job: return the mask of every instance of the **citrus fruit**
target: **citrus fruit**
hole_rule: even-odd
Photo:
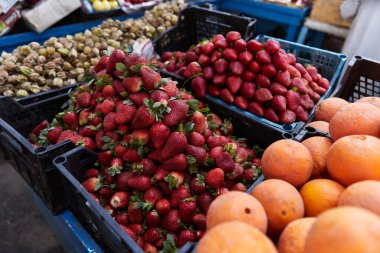
[[[331,119],[335,114],[338,111],[343,107],[348,105],[350,104],[346,101],[340,98],[332,97],[333,98],[328,98],[318,103],[315,109],[314,115],[314,119],[317,121],[321,121],[330,122]]]
[[[306,126],[309,126],[321,131],[328,133],[329,133],[329,123],[324,121],[314,121],[310,123]]]
[[[364,97],[360,99],[354,102],[357,103],[368,103],[373,105],[379,108],[380,108],[380,98],[378,97]]]
[[[313,165],[312,176],[321,176],[327,169],[327,155],[328,151],[332,144],[332,140],[328,138],[325,137],[315,136],[302,141],[302,144],[306,146],[306,147],[309,151],[312,157],[313,161]]]

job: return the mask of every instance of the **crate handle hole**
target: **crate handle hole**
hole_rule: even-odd
[[[356,55],[353,57],[357,60],[361,60],[363,58],[361,56],[357,55]]]
[[[58,157],[53,161],[56,163],[62,164],[66,162],[66,158],[61,156],[59,157]]]
[[[343,54],[339,55],[339,58],[344,59],[346,59],[346,55],[341,55]]]
[[[306,129],[305,130],[309,133],[313,134],[317,132],[317,130],[315,128],[308,126],[304,128]]]
[[[289,131],[293,129],[293,126],[290,124],[285,124],[282,126],[284,130]]]
[[[45,151],[46,151],[47,148],[45,147],[39,147],[35,149],[36,154],[37,153],[41,153]]]
[[[289,140],[293,139],[294,135],[293,137],[293,134],[289,133],[283,133],[282,136],[284,139],[291,139]]]

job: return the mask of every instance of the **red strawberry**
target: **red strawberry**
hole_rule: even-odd
[[[195,52],[189,51],[191,52],[186,52],[185,57],[186,62],[191,62],[196,61],[198,60],[198,56]]]
[[[165,142],[168,137],[170,133],[170,129],[164,124],[160,122],[153,124],[149,131],[149,133],[152,139],[152,141],[154,148],[159,149],[160,149]]]
[[[127,183],[129,187],[135,190],[142,191],[146,191],[151,185],[151,178],[147,176],[141,175],[139,176],[132,177],[127,180]]]
[[[313,81],[317,81],[318,79],[318,75],[317,77],[318,71],[314,66],[310,65],[309,64],[306,68],[306,70],[309,74],[311,77]]]
[[[285,71],[281,72],[278,72],[276,76],[276,81],[281,84],[287,87],[289,87],[291,84],[291,80],[289,72]]]
[[[182,220],[187,223],[190,223],[192,220],[193,216],[195,213],[197,209],[197,207],[196,202],[193,200],[186,201],[188,200],[186,200],[179,203],[179,212],[181,219]]]
[[[207,144],[210,149],[213,149],[214,147],[223,146],[228,143],[228,138],[227,138],[224,136],[211,136],[207,138],[206,141]]]
[[[156,206],[156,210],[158,214],[160,217],[166,214],[170,211],[170,204],[169,200],[165,199],[161,199],[157,202]]]
[[[95,141],[98,149],[102,150],[104,143],[102,139],[103,135],[104,137],[104,132],[103,130],[99,130],[96,134],[95,137]],[[64,130],[63,134],[65,132]]]
[[[82,110],[81,112],[80,110],[79,117],[79,125],[82,126],[86,125],[89,121],[89,117],[91,113],[89,110]]]
[[[162,122],[168,126],[173,126],[184,119],[189,109],[189,106],[185,101],[181,100],[174,100],[169,102],[168,107],[171,108],[171,111],[165,115]]]
[[[109,74],[110,73],[115,69],[116,65],[116,63],[119,63],[124,62],[125,58],[126,60],[126,55],[124,51],[117,49],[110,54],[106,68],[106,70]]]
[[[189,63],[189,64],[186,69],[184,73],[184,77],[187,78],[189,78],[202,72],[202,69],[199,63],[194,61],[194,62]]]
[[[277,52],[280,48],[280,43],[276,40],[270,39],[266,41],[265,45],[265,49],[268,53],[272,54],[272,55],[277,53]]]
[[[214,65],[214,68],[216,72],[217,73],[221,74],[225,73],[228,67],[228,62],[224,59],[220,59],[216,61]]]
[[[326,89],[325,89],[321,87],[317,87],[319,88],[315,91],[320,95],[324,95],[326,93]]]
[[[245,70],[243,73],[242,77],[244,81],[251,81],[255,78],[255,74],[251,71],[249,70]]]
[[[197,132],[192,132],[188,137],[188,141],[190,145],[192,145],[200,147],[204,145],[205,143],[205,139],[203,135]]]
[[[109,113],[105,116],[103,124],[104,130],[108,131],[112,131],[116,129],[117,128],[117,124],[115,122],[115,117],[116,113],[112,112]]]
[[[280,95],[275,95],[272,100],[271,103],[271,107],[276,110],[276,111],[281,112],[286,110],[286,98],[284,96]]]
[[[150,113],[148,108],[145,106],[141,106],[136,112],[135,116],[131,124],[132,129],[140,129],[148,127],[155,123],[155,117]]]
[[[237,50],[235,50],[231,48],[227,48],[223,50],[223,58],[231,62],[236,61],[238,59],[238,55],[236,51]]]
[[[180,223],[179,212],[176,210],[170,210],[162,219],[160,223],[161,226],[166,230],[170,232],[176,232],[180,227]]]
[[[212,41],[214,44],[218,41],[222,39],[226,39],[225,38],[222,34],[218,34],[214,36],[212,40]]]
[[[268,88],[270,85],[270,79],[266,76],[262,74],[258,74],[255,79],[255,84],[260,87],[263,88]]]
[[[194,78],[191,83],[191,88],[195,95],[196,96],[199,98],[204,98],[206,93],[206,88],[207,84],[205,79],[202,77],[198,76]]]
[[[274,82],[271,83],[269,88],[272,94],[277,95],[286,95],[287,91],[287,88],[281,84]]]
[[[184,172],[178,171],[172,171],[174,172],[170,172],[164,179],[168,184],[169,186],[169,190],[172,190],[173,188],[177,188],[181,185],[183,184],[185,175],[184,176]]]
[[[176,96],[177,95],[179,91],[177,87],[177,83],[171,80],[170,79],[167,83],[162,86],[162,88],[164,91],[169,97],[169,98],[173,96]]]
[[[167,105],[169,98],[169,97],[165,92],[160,90],[157,90],[152,93],[151,92],[150,99],[151,99],[156,102],[163,103],[161,104]]]
[[[224,181],[224,172],[223,170],[219,168],[214,168],[216,169],[213,169],[208,172],[207,173],[205,179],[206,184],[211,187],[216,188],[220,187],[223,185]]]
[[[42,130],[48,128],[48,122],[45,120],[41,122],[32,130],[32,134],[36,135],[34,136],[39,136]]]
[[[219,187],[217,190],[216,194],[213,195],[216,197],[217,197],[226,193],[229,192],[228,188],[224,187]]]
[[[319,88],[318,84],[316,82],[312,81],[313,82],[309,82],[309,85],[312,90],[316,92]]]
[[[231,31],[227,33],[226,36],[226,40],[230,43],[234,42],[241,39],[241,34],[239,32],[235,31]]]
[[[54,127],[53,129],[48,132],[46,136],[50,143],[55,144],[56,144],[61,135],[61,134],[63,131],[64,130],[60,127]]]
[[[212,86],[208,86],[207,89],[207,94],[208,92],[211,96],[215,97],[219,97],[220,93],[220,89],[219,89],[216,87]]]
[[[85,173],[88,179],[89,178],[94,177],[98,177],[99,171],[95,168],[91,168],[87,170],[86,169]]]
[[[204,177],[200,175],[199,174],[197,178],[192,178],[190,182],[189,186],[192,191],[197,194],[200,194],[206,191],[206,187],[204,181]]]
[[[88,137],[84,137],[84,138],[80,140],[80,141],[76,143],[76,145],[80,145],[90,150],[95,151],[97,147],[96,146],[95,142],[90,138]]]
[[[148,158],[154,161],[161,162],[159,163],[163,162],[163,158],[161,156],[161,150],[155,150],[153,151],[148,154]]]
[[[215,165],[220,168],[226,173],[229,173],[233,171],[235,167],[235,166],[234,162],[232,158],[228,152],[224,152],[219,155],[219,156],[215,158]]]
[[[78,118],[75,112],[73,111],[65,114],[63,118],[64,122],[70,129],[75,130],[78,128]]]
[[[127,162],[137,162],[141,160],[137,150],[133,148],[129,148],[125,153],[123,156],[123,160]]]
[[[157,241],[161,237],[159,229],[156,227],[151,227],[147,229],[144,234],[143,237],[144,242],[151,243],[153,243]]]
[[[179,235],[177,244],[179,248],[180,247],[181,247],[188,242],[191,242],[195,240],[195,236],[194,232],[188,229],[184,229],[186,230],[182,230]]]
[[[248,51],[252,53],[262,50],[263,46],[262,43],[259,42],[253,39],[247,42],[247,47]]]
[[[234,104],[239,108],[243,110],[246,110],[248,106],[248,102],[246,98],[242,96],[237,96],[236,98],[235,96]]]
[[[229,64],[229,69],[232,74],[237,75],[241,75],[243,73],[244,69],[244,68],[243,64],[238,61],[234,61]]]
[[[261,50],[256,53],[256,60],[260,63],[271,63],[271,58],[268,52],[264,51],[265,50]]]
[[[318,81],[319,86],[327,90],[329,88],[330,84],[329,80],[325,78],[323,78]]]
[[[213,197],[207,192],[205,192],[198,196],[197,200],[197,204],[200,209],[206,214],[213,200]],[[194,214],[193,221],[197,226],[200,230],[200,226],[196,223],[200,223],[201,224],[198,224],[203,226],[203,221],[201,222],[198,220],[195,223],[194,218],[197,216],[195,215]],[[200,218],[200,217],[197,217],[197,219],[201,219]],[[203,216],[202,218],[203,220]]]
[[[252,99],[254,95],[255,91],[256,88],[254,83],[250,82],[243,82],[242,86],[240,91],[242,95],[243,96],[248,99]]]
[[[204,133],[207,127],[207,122],[206,118],[202,112],[196,111],[190,117],[190,121],[194,123],[194,130],[199,133]]]
[[[148,226],[149,227],[153,227],[158,225],[160,221],[160,218],[156,210],[152,210],[154,211],[149,211],[146,216],[145,221]]]
[[[295,63],[294,66],[301,74],[303,76],[308,73],[303,65],[299,63]]]
[[[218,49],[226,49],[229,45],[226,39],[222,39],[218,40],[215,44],[215,48]],[[216,52],[215,50],[214,54]]]
[[[237,191],[246,192],[247,190],[246,186],[245,185],[241,183],[238,183],[234,185],[231,189],[231,191]]]
[[[88,192],[92,193],[95,193],[97,188],[98,188],[97,186],[100,181],[100,179],[96,177],[92,177],[88,179],[83,182],[82,181],[82,185]]]
[[[247,65],[251,63],[253,59],[253,55],[248,51],[244,51],[242,52],[238,55],[239,62],[240,61],[242,64]]]
[[[255,101],[259,102],[260,103],[264,103],[270,101],[273,97],[269,89],[265,88],[261,88],[255,91],[254,97]]]
[[[292,90],[289,90],[286,95],[287,106],[291,111],[295,111],[300,104],[301,103],[301,99],[300,95],[296,92]]]
[[[131,105],[124,105],[123,103],[123,105],[116,109],[116,112],[114,120],[116,124],[121,125],[123,125],[131,121],[135,116],[137,110],[135,106]]]
[[[144,218],[143,214],[143,210],[142,209],[138,207],[138,203],[131,203],[128,207],[128,215],[131,223],[139,224],[143,222]]]
[[[268,107],[268,108],[265,109],[264,118],[275,123],[279,123],[279,119],[276,113],[273,109]]]
[[[299,78],[301,77],[301,73],[293,66],[292,65],[288,65],[287,70],[290,74],[292,76],[290,77],[295,77]]]
[[[265,76],[270,77],[275,76],[277,73],[277,71],[274,65],[270,63],[271,64],[264,64],[262,67],[262,72]]]
[[[138,141],[139,144],[144,145],[149,143],[150,142],[150,138],[149,131],[146,129],[142,129],[138,130],[135,130],[130,134],[132,138],[131,141],[134,140]]]
[[[82,92],[78,95],[77,100],[77,101],[80,107],[88,107],[90,106],[92,101],[92,97],[90,93],[88,92]]]
[[[144,104],[144,100],[147,99],[149,99],[149,95],[145,92],[141,92],[139,93],[133,93],[129,95],[128,99],[129,99],[138,107],[142,106]]]
[[[288,58],[286,54],[284,54],[277,52],[273,57],[273,62],[277,69],[284,71],[286,71],[287,70],[289,65]]]
[[[126,171],[128,172],[122,172],[117,176],[116,180],[117,190],[120,191],[128,191],[129,189],[128,182],[127,184],[128,179],[134,176],[132,172],[130,171]]]
[[[127,192],[116,192],[111,198],[109,202],[109,204],[113,207],[111,208],[118,209],[123,208],[127,206],[129,204],[130,196]]]
[[[191,156],[195,158],[196,162],[199,164],[203,164],[206,162],[207,154],[206,150],[204,148],[200,147],[193,146],[191,145],[187,145],[186,149],[186,153]]]
[[[216,74],[213,79],[212,84],[216,86],[223,86],[225,83],[227,78],[227,74]]]
[[[240,180],[242,178],[244,171],[244,169],[242,165],[241,164],[235,163],[235,167],[232,173],[228,174],[227,177],[230,180]],[[226,185],[227,187],[227,184]]]
[[[138,237],[136,241],[136,244],[141,248],[145,247],[144,246],[144,242],[142,238],[143,237]]]
[[[246,46],[247,44],[243,39],[239,39],[235,41],[234,42],[234,46],[235,50],[236,50],[240,52],[244,51],[246,50]]]
[[[183,133],[179,132],[174,132],[169,135],[169,136],[161,152],[162,158],[164,160],[175,155],[180,153],[184,150],[187,145],[187,141],[186,137]]]
[[[106,115],[111,112],[113,112],[116,106],[115,102],[110,99],[106,99],[100,104],[98,105],[101,105],[101,112],[105,115]]]
[[[201,52],[206,55],[211,55],[213,52],[215,48],[214,43],[209,41],[204,43],[201,46]]]
[[[300,105],[306,110],[310,110],[314,107],[314,103],[313,101],[307,93],[306,95],[302,95],[301,97],[301,101]]]
[[[140,72],[141,78],[143,82],[144,88],[149,91],[154,89],[158,87],[161,81],[161,77],[159,73],[155,71],[151,68],[147,66],[142,66]]]
[[[291,82],[291,88],[296,91],[303,95],[308,93],[307,84],[308,84],[306,80],[302,78],[296,78],[298,77],[294,78],[293,78]]]
[[[296,115],[293,111],[287,110],[283,112],[279,115],[280,121],[283,124],[290,124],[295,122],[296,120]]]
[[[291,53],[287,53],[289,64],[295,64],[296,63],[296,59],[295,55]]]
[[[222,54],[222,52],[218,51],[214,51],[211,56],[210,60],[213,65],[217,60],[221,58]]]
[[[234,98],[232,93],[231,93],[229,89],[225,88],[223,89],[222,89],[220,93],[220,97],[224,102],[228,103],[232,103],[234,102]]]
[[[122,84],[126,91],[130,92],[131,93],[135,93],[140,92],[143,86],[143,83],[141,78],[137,76],[132,76],[130,77],[126,77],[122,82]]]
[[[124,226],[125,225],[120,225],[120,226],[124,231],[125,232],[135,241],[137,240],[137,236],[136,233],[129,228]]]
[[[103,165],[108,165],[111,160],[113,157],[112,153],[110,152],[112,151],[107,150],[100,152],[98,155],[98,162]]]
[[[119,214],[116,214],[115,217],[116,222],[120,224],[125,226],[128,225],[129,221],[129,218],[127,213],[123,213]]]
[[[158,252],[157,248],[153,245],[149,243],[145,243],[143,248],[144,252],[151,253],[156,253]]]
[[[296,115],[296,119],[299,121],[303,121],[304,122],[308,121],[309,117],[309,115],[307,111],[301,106],[298,106],[296,110],[294,111]]]
[[[154,186],[153,186],[146,190],[146,192],[144,194],[144,200],[146,203],[150,203],[153,206],[155,206],[158,201],[163,197],[162,193],[158,187]]]
[[[206,66],[203,71],[203,77],[207,80],[212,80],[214,76],[214,69],[210,66]],[[207,87],[207,82],[206,85]]]
[[[141,167],[142,165],[142,174],[146,176],[151,176],[155,173],[157,169],[155,164],[154,163],[151,159],[145,158],[139,164]]]
[[[210,61],[211,61],[209,56],[205,55],[206,54],[201,54],[199,57],[198,61],[201,66],[203,67],[208,66],[210,65]]]
[[[162,168],[166,170],[172,171],[173,170],[185,170],[187,167],[187,160],[185,155],[181,153],[181,154],[174,155],[173,157],[169,158],[162,163]]]
[[[236,94],[240,89],[243,82],[243,81],[240,77],[234,76],[230,76],[227,78],[226,85],[227,87],[231,93]]]
[[[99,72],[104,69],[106,68],[108,61],[109,57],[104,55],[104,56],[101,57],[98,63],[94,66],[94,70],[95,72]]]
[[[114,97],[116,93],[114,88],[113,85],[107,85],[103,88],[102,92],[104,97]]]
[[[253,60],[250,64],[249,67],[250,71],[254,72],[255,73],[259,72],[261,68],[260,64],[256,61]]]
[[[138,235],[142,235],[144,230],[143,226],[141,225],[143,224],[130,224],[128,227]]]
[[[191,196],[190,190],[186,187],[186,186],[182,185],[178,188],[173,189],[172,194],[170,197],[170,203],[171,207],[177,207],[181,201],[187,198],[190,198]]]

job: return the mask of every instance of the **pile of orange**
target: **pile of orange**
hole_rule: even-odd
[[[239,192],[230,192],[220,196],[211,204],[207,217],[207,231],[195,249],[197,253],[208,252],[220,252],[313,253],[334,253],[338,252],[357,253],[380,253],[380,104],[380,98],[365,98],[352,103],[336,98],[329,98],[318,104],[315,113],[315,121],[308,125],[330,134],[331,138],[323,137],[311,137],[300,143],[292,140],[281,140],[274,143],[265,150],[262,159],[262,171],[266,179],[255,187],[251,194]]]

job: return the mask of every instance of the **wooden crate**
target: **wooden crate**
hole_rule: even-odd
[[[350,27],[352,23],[352,20],[347,20],[343,19],[340,15],[340,7],[343,1],[344,0],[314,0],[313,2],[313,6],[312,11],[310,17],[315,20],[327,23],[334,25],[345,27]]]

